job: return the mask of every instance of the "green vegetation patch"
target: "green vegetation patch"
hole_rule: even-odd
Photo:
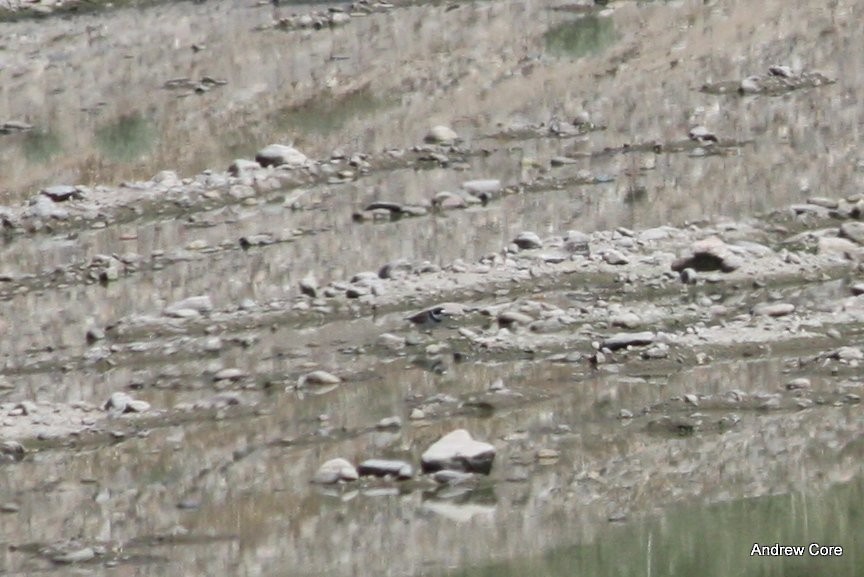
[[[583,17],[558,24],[549,29],[544,35],[546,47],[550,53],[578,58],[601,52],[617,40],[617,36],[612,18],[588,15]]]
[[[26,133],[23,138],[22,147],[24,155],[28,162],[36,164],[46,163],[52,159],[62,151],[62,147],[60,139],[56,133],[49,131],[34,130]]]
[[[121,116],[109,124],[97,130],[96,135],[97,146],[106,158],[115,161],[127,161],[136,160],[148,152],[154,144],[156,133],[150,121],[138,112]]]
[[[342,129],[346,123],[353,119],[371,114],[392,104],[391,100],[378,97],[368,86],[338,97],[316,97],[300,105],[282,109],[276,113],[277,124],[280,128],[297,130],[308,133],[321,134],[331,134]]]

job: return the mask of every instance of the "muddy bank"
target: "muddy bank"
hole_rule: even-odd
[[[65,571],[214,574],[229,568],[255,574],[427,574],[605,541],[619,525],[635,530],[667,519],[679,507],[745,503],[756,497],[841,493],[861,478],[862,211],[857,137],[860,50],[851,31],[858,5],[765,2],[754,20],[752,3],[612,3],[608,6],[508,3],[356,5],[350,10],[213,2],[1,25],[0,104],[3,233],[0,254],[0,500],[1,568],[8,572]],[[430,446],[460,428],[481,444],[480,465],[452,456],[443,475],[428,465]],[[389,479],[366,476],[370,458],[399,464]]]
[[[622,366],[631,371],[667,372],[720,360],[809,351],[801,365],[823,362],[857,366],[863,355],[849,340],[860,332],[863,288],[854,282],[861,250],[854,239],[860,223],[851,218],[857,204],[816,199],[812,203],[751,222],[585,234],[574,231],[545,239],[524,231],[502,250],[473,263],[459,262],[442,266],[399,260],[323,284],[310,272],[280,300],[219,305],[208,295],[192,296],[145,313],[107,318],[104,324],[79,325],[76,341],[57,347],[7,349],[2,374],[31,385],[18,391],[19,402],[32,401],[23,391],[45,391],[49,379],[61,370],[67,381],[98,370],[120,391],[128,387],[110,376],[126,379],[138,373],[134,389],[160,386],[159,366],[167,361],[188,367],[168,381],[176,382],[182,373],[205,387],[263,390],[294,390],[312,368],[326,369],[350,382],[348,375],[374,375],[378,364],[407,356],[435,371],[456,363],[527,358],[583,366],[586,373]],[[119,267],[113,279],[91,262],[84,286],[134,280],[132,272]],[[277,250],[279,244],[231,248],[240,255]],[[115,391],[103,385],[86,395],[92,404],[94,391],[101,391],[101,404]],[[6,278],[12,296],[28,286],[13,278]],[[6,410],[26,418],[28,410],[10,403]],[[202,375],[196,375],[202,355],[211,359]],[[41,290],[50,290],[57,273],[47,277]],[[87,425],[96,426],[93,416],[75,415]],[[830,228],[832,216],[848,220]],[[267,342],[284,344],[266,349]],[[93,405],[78,409],[93,413]]]
[[[47,461],[72,464],[105,504],[126,493],[119,508],[148,506],[152,530],[111,531],[110,538],[64,541],[64,532],[38,532],[13,544],[8,563],[21,568],[51,567],[70,558],[106,567],[133,562],[157,569],[171,558],[161,548],[207,547],[216,570],[236,542],[254,559],[273,547],[282,552],[260,569],[268,573],[284,562],[334,574],[356,571],[358,563],[398,572],[420,571],[420,563],[472,563],[527,554],[579,540],[591,541],[607,522],[637,519],[667,504],[697,501],[702,503],[831,485],[861,473],[856,458],[861,430],[859,364],[864,354],[849,341],[859,332],[858,288],[846,279],[857,270],[853,220],[837,221],[819,202],[746,223],[566,235],[547,239],[528,233],[481,261],[440,266],[401,264],[324,285],[307,276],[285,300],[219,307],[207,296],[187,298],[152,315],[115,318],[72,346],[7,357],[3,373],[11,386],[7,398],[55,398],[54,402],[4,404],[4,436],[22,436],[23,448],[7,443],[5,471],[14,476]],[[334,456],[356,464],[368,458],[396,458],[419,468],[420,455],[439,436],[457,427],[467,428],[498,451],[492,474],[450,488],[422,475],[416,482],[360,480],[321,489],[310,484],[320,464]],[[36,495],[61,489],[71,518],[91,492],[72,489],[78,481],[63,475],[52,486],[25,484],[9,496],[9,509],[47,527],[60,513],[35,506]],[[80,402],[69,405],[49,387],[59,373],[67,386],[79,381],[82,398],[107,400],[119,390],[147,403],[129,412]],[[111,453],[124,464],[110,480],[94,471],[94,460]],[[169,475],[145,486],[122,489],[126,477],[147,476],[155,467]],[[312,551],[296,524],[327,528]],[[485,535],[483,551],[457,547],[479,530]],[[240,513],[240,532],[209,532]],[[394,545],[414,553],[395,562],[390,553]],[[279,507],[309,515],[283,517]],[[336,518],[355,519],[345,527]]]

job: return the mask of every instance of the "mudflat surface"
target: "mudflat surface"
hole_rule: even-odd
[[[0,574],[79,571],[88,574],[398,575],[567,573],[574,565],[592,574],[683,574],[693,555],[706,559],[701,574],[763,574],[803,567],[783,560],[746,564],[751,546],[793,540],[843,546],[842,557],[807,557],[805,570],[852,576],[861,564],[862,390],[864,156],[859,149],[863,51],[856,30],[863,8],[856,2],[610,2],[604,6],[560,2],[382,3],[279,5],[212,1],[111,8],[57,3],[8,4],[0,36]],[[490,475],[438,477],[421,473],[421,456],[437,439],[458,428],[495,449]],[[322,484],[320,466],[330,460],[398,459],[412,467],[411,479],[369,477]],[[260,152],[270,143],[294,149],[273,167]],[[695,535],[717,546],[694,554]]]

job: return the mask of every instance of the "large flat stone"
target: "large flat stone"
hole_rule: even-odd
[[[425,451],[421,457],[422,470],[427,473],[443,470],[450,470],[490,474],[496,450],[491,444],[474,440],[467,430],[457,429],[442,437]]]

